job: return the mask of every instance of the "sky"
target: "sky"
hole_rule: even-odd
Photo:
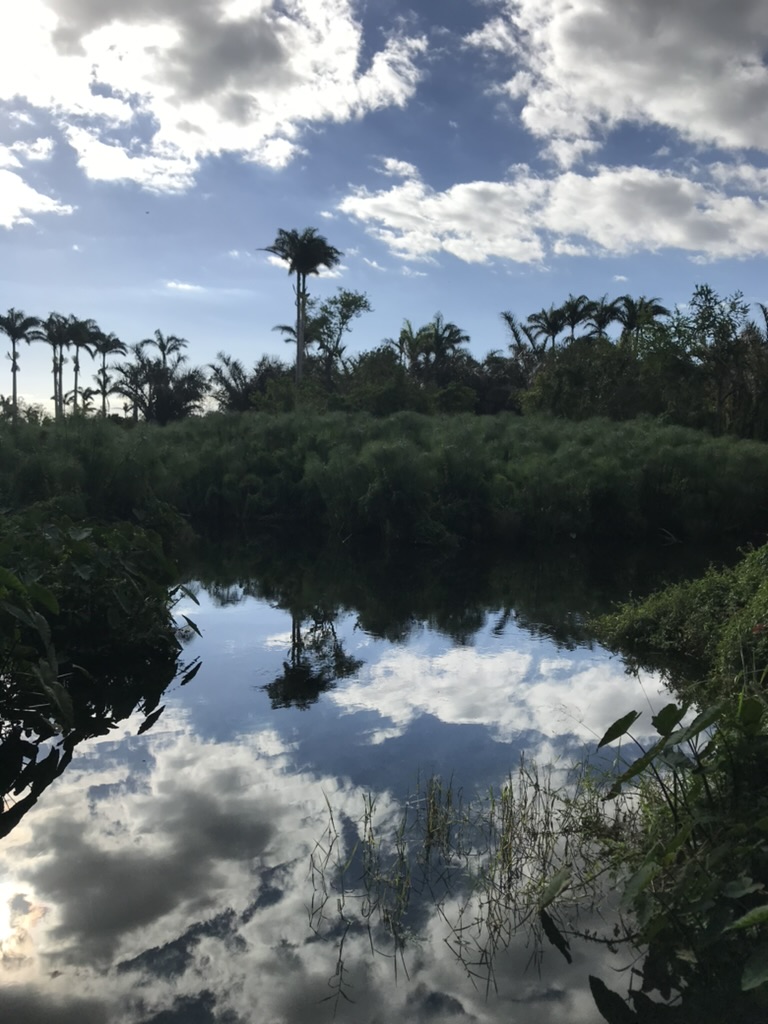
[[[205,365],[221,350],[250,365],[262,355],[293,356],[272,326],[292,320],[293,298],[290,276],[263,251],[281,229],[316,227],[344,256],[337,270],[312,281],[311,294],[327,299],[340,287],[366,292],[375,311],[356,322],[347,351],[362,351],[398,334],[405,317],[419,327],[439,311],[469,334],[477,358],[508,345],[500,311],[526,315],[574,294],[656,296],[669,307],[686,302],[697,283],[708,283],[723,296],[740,289],[749,302],[768,302],[768,5],[762,0],[445,0],[99,0],[25,0],[0,10],[0,306],[44,317],[51,311],[91,318],[129,344],[160,331],[188,338],[191,363]],[[48,348],[36,343],[21,352],[19,390],[28,401],[46,401],[50,396]]]

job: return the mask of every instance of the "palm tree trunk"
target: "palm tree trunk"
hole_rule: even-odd
[[[306,313],[306,277],[297,271],[297,328],[296,332],[297,346],[296,369],[296,380],[297,386],[301,384],[303,374],[304,352],[305,321]]]
[[[17,359],[17,344],[16,340],[12,338],[12,422],[15,427],[17,420],[17,374],[18,370]]]

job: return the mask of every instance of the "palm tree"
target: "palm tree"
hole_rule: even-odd
[[[35,317],[28,317],[21,311],[11,307],[5,315],[0,315],[0,330],[10,338],[12,348],[9,356],[12,366],[12,393],[11,406],[12,418],[14,425],[17,420],[18,401],[17,390],[18,356],[18,343],[22,340],[29,343],[39,337],[40,320]]]
[[[575,331],[576,327],[585,322],[588,318],[591,303],[588,297],[584,294],[575,296],[571,293],[560,308],[564,320],[564,324],[570,328],[570,340],[574,341]]]
[[[566,321],[563,311],[553,305],[548,309],[543,309],[527,317],[527,325],[532,328],[537,338],[541,336],[550,341],[554,349],[557,337],[565,327]]]
[[[70,344],[74,351],[73,361],[74,385],[72,394],[73,404],[73,412],[77,413],[78,407],[80,363],[80,353],[83,349],[93,358],[95,354],[97,342],[102,333],[93,319],[82,320],[74,316],[70,316],[68,320],[70,335]]]
[[[424,328],[415,331],[410,320],[405,319],[397,340],[390,338],[385,339],[383,344],[397,353],[399,363],[404,369],[412,371],[418,362],[419,356],[422,346]]]
[[[54,389],[52,398],[54,403],[54,413],[57,420],[63,416],[63,394],[62,379],[64,359],[64,349],[70,346],[70,330],[68,318],[59,313],[53,312],[41,324],[37,339],[43,341],[51,347],[52,353],[52,369]]]
[[[616,301],[618,308],[618,322],[622,323],[621,344],[631,344],[635,349],[643,335],[643,331],[655,322],[657,318],[671,315],[669,310],[661,304],[659,299],[655,297],[649,298],[641,295],[637,300],[628,294],[619,297]]]
[[[608,326],[612,323],[619,321],[621,307],[620,300],[608,301],[606,294],[598,300],[591,302],[585,321],[591,328],[587,336],[605,338]]]
[[[306,283],[308,275],[319,273],[320,267],[334,268],[340,261],[344,254],[328,243],[325,237],[319,234],[316,228],[307,228],[302,231],[280,229],[274,242],[263,250],[275,255],[287,263],[289,274],[296,274],[295,294],[296,298],[296,378],[297,386],[301,382],[304,356],[307,301]]]
[[[107,411],[107,397],[111,390],[112,379],[107,370],[106,361],[109,356],[124,355],[128,352],[127,347],[114,333],[106,334],[102,332],[96,339],[94,347],[97,355],[101,357],[101,367],[94,376],[97,386],[96,392],[101,395],[102,405],[102,417],[106,419]]]
[[[167,369],[168,365],[168,358],[174,355],[178,356],[178,362],[185,362],[187,357],[182,354],[189,344],[187,340],[173,335],[164,336],[159,329],[154,331],[154,338],[146,339],[138,343],[140,348],[143,350],[148,347],[155,347],[160,354],[160,358],[163,369]]]

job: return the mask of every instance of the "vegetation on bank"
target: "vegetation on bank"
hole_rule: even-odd
[[[138,512],[146,525],[162,525],[162,509],[170,507],[201,533],[313,539],[345,542],[351,538],[396,544],[423,544],[439,547],[481,542],[509,545],[531,541],[649,537],[666,542],[730,535],[740,539],[763,536],[768,495],[768,450],[760,443],[721,438],[645,420],[619,424],[599,419],[573,425],[543,417],[420,416],[409,412],[382,419],[367,415],[299,413],[279,415],[211,415],[160,428],[145,425],[126,430],[108,421],[75,419],[58,424],[0,427],[0,492],[12,510],[55,499],[72,518],[134,521]]]
[[[294,322],[275,326],[296,349],[295,365],[265,354],[252,367],[222,351],[208,366],[191,365],[188,340],[156,330],[153,336],[129,345],[91,320],[52,312],[45,320],[12,308],[0,318],[0,329],[10,340],[11,396],[0,401],[0,411],[12,419],[44,416],[43,410],[26,408],[18,400],[18,379],[25,343],[44,343],[51,349],[54,415],[59,421],[69,415],[98,415],[167,424],[216,407],[223,412],[287,412],[299,407],[316,412],[364,412],[379,416],[406,411],[425,413],[543,413],[576,420],[600,416],[622,421],[644,415],[707,431],[765,440],[768,433],[768,306],[756,303],[756,318],[739,292],[723,298],[707,285],[697,285],[689,302],[671,311],[653,297],[624,295],[614,299],[570,295],[562,304],[521,316],[506,310],[500,314],[500,346],[478,359],[468,351],[468,333],[438,313],[421,327],[406,319],[398,333],[351,356],[347,350],[348,336],[358,319],[373,308],[367,294],[341,289],[321,302],[307,293],[307,277],[324,265],[331,267],[341,254],[312,229],[280,233],[269,251],[281,256],[296,279]],[[91,358],[97,368],[89,385],[85,362]]]

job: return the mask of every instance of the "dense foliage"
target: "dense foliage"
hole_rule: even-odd
[[[342,541],[352,537],[396,544],[454,545],[481,542],[510,545],[531,540],[610,538],[700,539],[729,533],[741,539],[764,529],[763,509],[768,502],[768,461],[764,445],[641,421],[619,425],[601,419],[573,425],[542,417],[423,416],[406,412],[382,419],[372,416],[304,413],[209,415],[160,428],[140,424],[130,431],[108,421],[76,419],[42,427],[26,424],[0,432],[0,489],[13,509],[55,498],[72,518],[92,517],[104,521],[133,520],[138,510],[145,524],[163,529],[163,509],[173,508],[203,534],[232,533]]]

